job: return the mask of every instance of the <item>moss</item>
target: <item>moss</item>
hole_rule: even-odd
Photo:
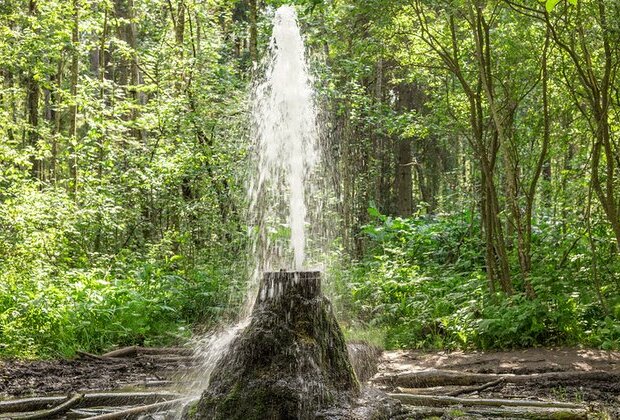
[[[359,385],[349,360],[345,342],[328,300],[321,295],[311,296],[302,281],[283,286],[284,295],[257,301],[250,323],[233,341],[229,350],[212,372],[210,386],[204,393],[198,405],[198,419],[299,419],[311,419],[317,410],[336,404],[346,404],[359,392]]]
[[[196,403],[189,404],[184,408],[182,417],[187,419],[189,420],[193,420],[197,418],[197,414],[198,402],[194,402]]]

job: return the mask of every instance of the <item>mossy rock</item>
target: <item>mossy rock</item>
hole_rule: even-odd
[[[316,272],[277,272],[265,274],[249,325],[233,341],[229,349],[212,372],[209,386],[204,392],[194,409],[188,410],[187,418],[198,419],[247,420],[314,419],[319,411],[336,406],[348,406],[359,394],[359,384],[350,363],[344,338],[332,310],[330,303],[320,292],[320,274]]]

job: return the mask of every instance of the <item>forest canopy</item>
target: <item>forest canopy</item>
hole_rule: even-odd
[[[328,253],[328,289],[349,338],[368,337],[390,348],[508,348],[547,345],[579,345],[619,349],[620,343],[620,2],[601,0],[402,0],[301,0],[296,3],[320,109],[321,132],[337,216],[331,218],[336,237]],[[248,100],[268,44],[274,8],[285,2],[271,0],[6,0],[0,3],[0,355],[27,357],[70,356],[79,350],[93,352],[124,344],[159,344],[179,341],[234,315],[242,300],[247,274],[247,163],[250,158]]]

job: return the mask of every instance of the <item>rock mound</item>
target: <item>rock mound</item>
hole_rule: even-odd
[[[311,271],[301,272],[265,272],[249,325],[234,339],[227,354],[222,357],[212,373],[209,387],[205,390],[197,404],[186,412],[185,418],[192,419],[253,420],[313,419],[321,416],[321,412],[351,406],[359,395],[360,387],[350,362],[345,341],[331,308],[330,302],[321,294],[320,272]]]

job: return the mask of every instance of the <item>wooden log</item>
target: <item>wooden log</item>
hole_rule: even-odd
[[[115,406],[128,405],[147,404],[171,400],[179,398],[179,394],[168,392],[132,392],[130,393],[99,393],[85,394],[81,401],[77,404],[76,408],[83,408],[99,406]],[[47,409],[65,401],[67,397],[37,397],[24,399],[0,401],[0,413],[13,413],[26,412]]]
[[[444,386],[449,385],[469,386],[487,383],[494,380],[499,379],[500,375],[488,374],[468,373],[464,372],[431,369],[414,372],[408,372],[391,375],[384,375],[373,378],[371,382],[394,386],[401,386],[415,388]]]
[[[111,351],[100,356],[106,358],[107,357],[111,358],[120,357],[136,357],[138,354],[138,346],[128,346],[130,347],[126,347]]]
[[[82,358],[86,358],[96,360],[104,361],[108,361],[112,360],[113,361],[117,361],[114,359],[108,358],[86,352],[80,351],[76,351],[76,354],[82,357]]]
[[[472,387],[467,387],[452,385],[447,385],[447,386],[415,388],[401,387],[396,387],[390,392],[399,393],[419,394],[424,395],[450,395],[450,393],[455,392],[459,390],[471,388]]]
[[[154,412],[168,410],[188,402],[194,398],[180,398],[173,400],[152,404],[134,407],[124,410],[95,416],[90,418],[92,420],[111,420],[130,419],[148,413],[152,413]]]
[[[613,382],[620,380],[620,372],[594,371],[584,371],[550,372],[526,375],[486,374],[443,370],[429,369],[421,371],[379,376],[372,379],[373,383],[383,384],[394,387],[402,387],[417,388],[453,385],[466,386],[479,385],[494,381],[501,378],[507,383],[517,383],[522,384],[531,382],[560,384],[564,382],[571,382],[576,380],[587,381]]]
[[[486,419],[493,418],[527,419],[536,420],[588,420],[587,411],[584,409],[566,409],[531,407],[486,407],[482,408],[458,407],[450,408],[426,407],[411,407],[405,418],[409,420],[414,419],[442,418],[446,414],[451,415],[456,418],[464,416],[473,416]]]
[[[504,382],[504,378],[500,378],[498,379],[484,384],[479,386],[467,387],[458,389],[454,391],[448,393],[445,395],[456,397],[463,394],[478,392],[494,387]]]
[[[66,415],[67,419],[73,419],[90,418],[99,415],[110,413],[118,410],[118,408],[114,409],[110,408],[101,408],[93,409],[95,408],[87,409],[74,409],[69,410]]]
[[[501,418],[508,418],[512,419],[517,418],[536,420],[588,420],[587,409],[571,409],[553,408],[531,407],[508,407],[506,408],[484,408],[468,409],[464,410],[465,414],[480,416],[484,418],[494,417]]]
[[[112,406],[146,404],[156,403],[178,399],[180,395],[176,393],[168,392],[134,392],[130,393],[106,393],[86,394],[83,401],[78,407],[82,408],[104,406]]]
[[[13,400],[0,401],[0,413],[12,413],[34,411],[43,409],[47,409],[61,403],[66,400],[66,397],[58,396],[60,397],[37,397]]]
[[[53,417],[61,415],[65,413],[75,406],[83,399],[84,395],[82,394],[77,394],[67,398],[63,403],[52,408],[45,410],[28,413],[25,414],[11,415],[10,419],[32,420],[53,418]]]
[[[431,406],[438,407],[457,406],[457,405],[470,407],[475,406],[514,407],[528,407],[551,408],[584,409],[582,405],[572,403],[549,401],[527,400],[494,399],[462,398],[448,396],[432,395],[420,395],[404,393],[388,394],[389,396],[398,400],[405,404],[417,406]]]

